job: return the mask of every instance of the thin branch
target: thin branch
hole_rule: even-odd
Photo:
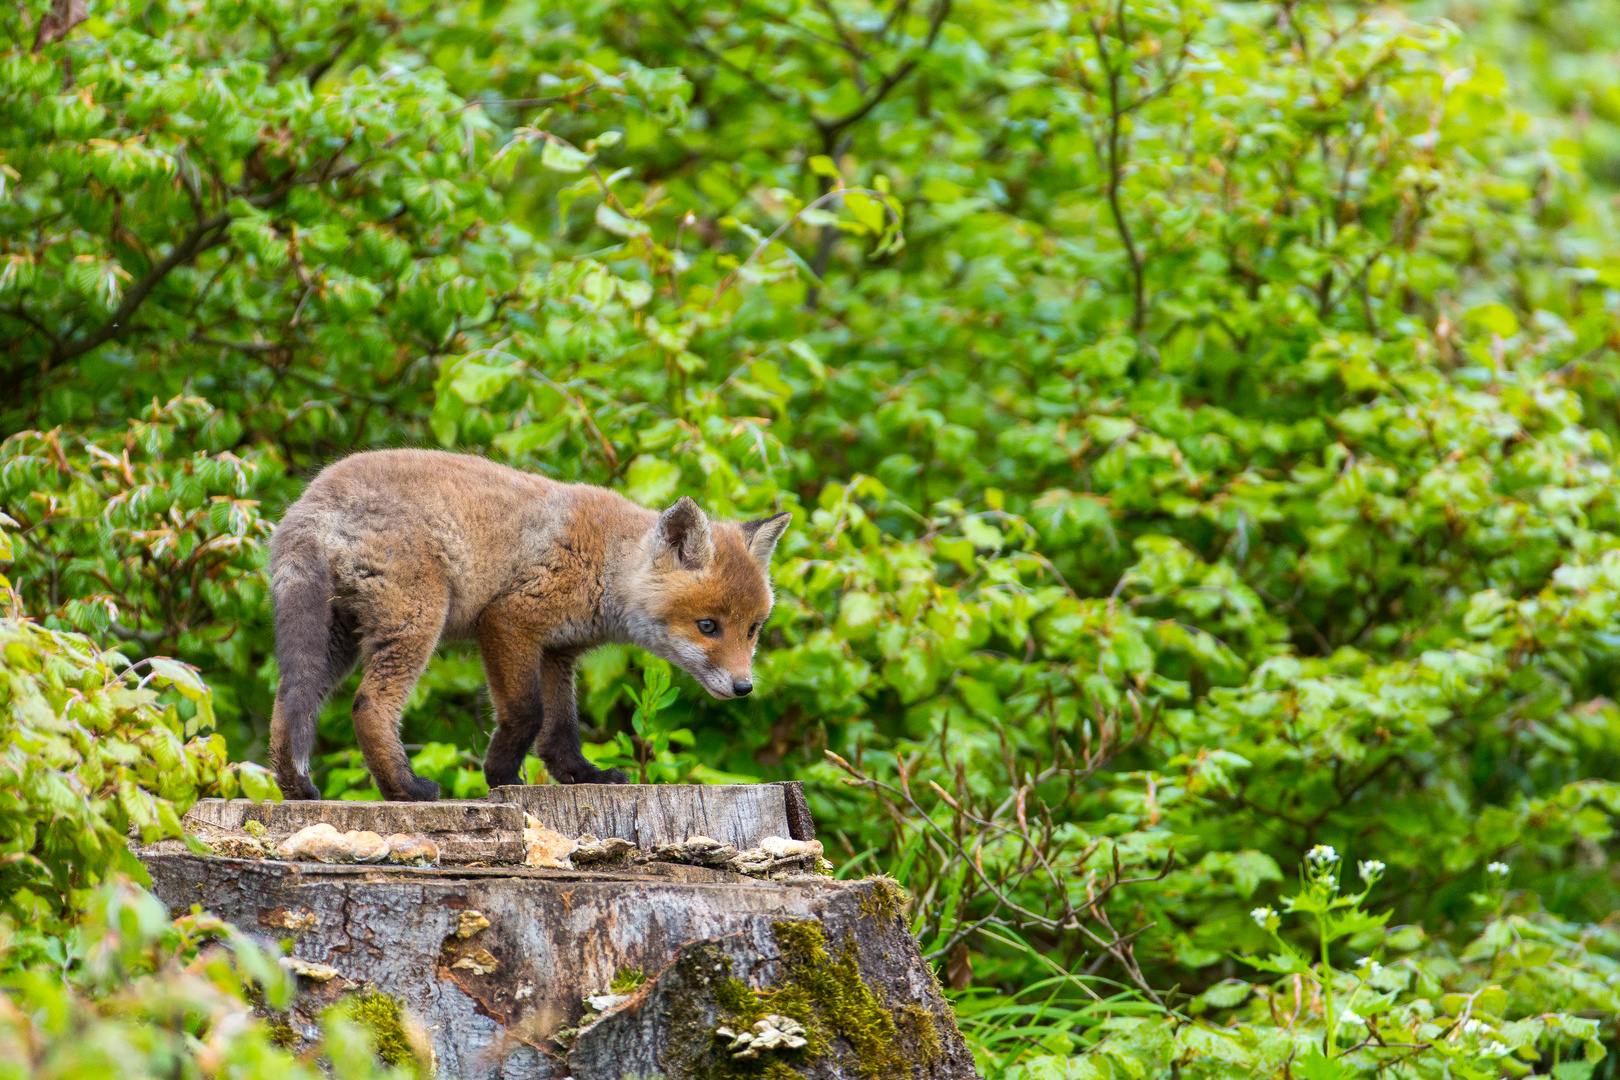
[[[852,111],[835,120],[824,120],[811,116],[811,121],[822,134],[824,146],[830,147],[843,130],[865,118],[901,82],[915,69],[922,57],[932,49],[944,22],[952,8],[953,0],[938,0],[931,14],[929,30],[923,44],[896,68],[881,80],[873,93]]]

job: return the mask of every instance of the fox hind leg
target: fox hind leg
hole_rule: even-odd
[[[433,655],[445,620],[447,604],[442,601],[436,604],[423,604],[403,619],[389,621],[405,628],[389,637],[367,643],[364,675],[353,700],[352,713],[355,732],[365,763],[384,798],[390,801],[432,801],[439,797],[439,784],[416,775],[403,749],[398,730],[407,697]]]

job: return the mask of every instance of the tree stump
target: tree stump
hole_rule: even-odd
[[[438,1075],[466,1080],[781,1077],[953,1078],[978,1076],[949,1009],[903,918],[903,895],[887,878],[848,882],[794,870],[757,876],[736,872],[764,849],[800,851],[814,835],[798,784],[755,785],[543,786],[498,789],[488,800],[401,803],[201,801],[187,817],[188,828],[222,852],[266,851],[300,828],[325,821],[337,829],[426,835],[442,853],[440,866],[306,862],[192,853],[173,840],[139,849],[159,895],[177,914],[197,903],[251,933],[288,944],[301,989],[290,1013],[271,1018],[284,1038],[297,1045],[317,1033],[319,1013],[348,993],[385,994],[427,1036]],[[524,865],[526,815],[567,836],[619,837],[635,847],[605,869],[555,869]],[[705,844],[681,846],[696,834],[746,851],[735,861]]]

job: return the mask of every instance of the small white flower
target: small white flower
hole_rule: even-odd
[[[1460,1030],[1464,1035],[1475,1034],[1486,1026],[1476,1019],[1470,1018],[1462,1023]]]
[[[1508,1055],[1511,1052],[1509,1047],[1499,1041],[1494,1041],[1482,1049],[1484,1053],[1491,1056],[1500,1057]]]
[[[1509,874],[1510,868],[1508,864],[1498,861],[1492,861],[1486,868],[1489,873],[1504,877]]]
[[[1365,1021],[1350,1008],[1346,1008],[1341,1013],[1338,1019],[1341,1024],[1358,1025],[1362,1025]]]
[[[1356,967],[1365,967],[1368,965],[1373,963],[1372,958],[1364,956],[1356,962]]]
[[[1338,854],[1332,846],[1318,844],[1305,854],[1306,861],[1321,864],[1331,863],[1338,860]]]
[[[1366,860],[1358,864],[1359,873],[1363,880],[1370,882],[1376,877],[1382,874],[1386,868],[1386,864],[1379,860]]]
[[[1251,910],[1250,915],[1261,928],[1267,928],[1269,921],[1277,914],[1274,910],[1267,906],[1262,906]]]

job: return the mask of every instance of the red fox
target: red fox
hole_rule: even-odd
[[[760,629],[774,605],[768,568],[775,546],[791,521],[788,512],[748,522],[712,522],[691,498],[682,497],[660,515],[604,488],[558,482],[468,455],[416,449],[359,453],[324,469],[282,519],[271,540],[271,562],[277,658],[282,672],[271,723],[271,757],[280,786],[288,798],[319,798],[308,772],[318,712],[325,698],[363,656],[366,670],[351,706],[355,733],[366,764],[386,800],[436,800],[439,785],[413,773],[397,732],[405,700],[442,638],[473,638],[478,643],[498,723],[483,766],[490,787],[519,783],[523,758],[534,745],[552,778],[563,783],[625,783],[622,771],[597,769],[581,754],[574,675],[575,660],[588,649],[607,643],[635,644],[691,673],[716,699],[740,698],[752,692],[751,664]]]

